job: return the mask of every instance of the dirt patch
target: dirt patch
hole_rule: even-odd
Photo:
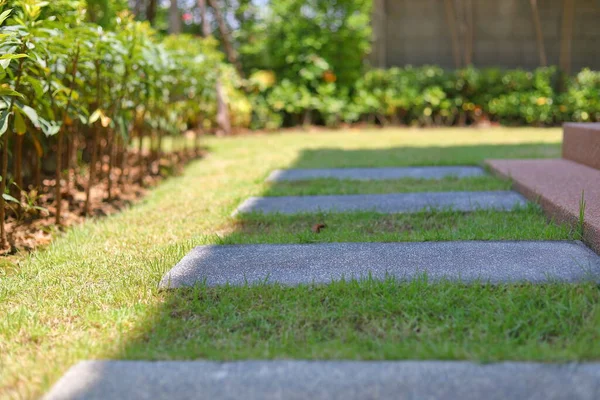
[[[167,177],[180,174],[187,163],[206,154],[206,150],[194,151],[172,152],[152,161],[150,155],[144,157],[143,167],[138,166],[139,156],[134,153],[130,153],[124,167],[127,173],[122,175],[121,168],[113,168],[113,183],[110,198],[107,194],[108,178],[107,171],[101,171],[90,191],[89,215],[85,215],[86,189],[88,185],[88,176],[87,169],[71,172],[69,177],[61,182],[64,189],[62,193],[61,226],[55,225],[56,206],[55,201],[55,179],[44,179],[42,189],[38,191],[32,189],[22,192],[20,205],[13,202],[7,202],[7,211],[8,217],[5,223],[10,249],[0,254],[5,256],[24,251],[30,251],[38,247],[49,244],[56,235],[67,228],[81,223],[88,218],[99,218],[114,214],[134,204],[146,195],[148,189],[155,186]],[[139,178],[143,169],[143,178]]]

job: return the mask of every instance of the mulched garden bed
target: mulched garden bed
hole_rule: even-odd
[[[63,179],[61,226],[55,225],[56,206],[55,202],[54,179],[43,180],[43,187],[39,192],[32,189],[22,192],[21,206],[10,202],[6,203],[8,216],[6,223],[7,233],[10,249],[0,253],[0,255],[8,256],[49,244],[55,236],[69,227],[81,223],[87,219],[103,217],[119,212],[137,202],[146,195],[147,191],[168,177],[181,173],[186,164],[205,155],[206,149],[166,153],[153,160],[150,154],[144,154],[144,167],[139,167],[139,156],[135,153],[129,153],[125,168],[130,169],[126,175],[132,178],[118,182],[121,175],[121,168],[113,168],[113,185],[111,198],[107,197],[108,176],[105,169],[100,173],[91,189],[89,213],[86,217],[84,213],[88,178],[87,168],[83,168],[76,174],[72,172],[68,183]],[[138,179],[142,168],[148,169],[142,180]]]

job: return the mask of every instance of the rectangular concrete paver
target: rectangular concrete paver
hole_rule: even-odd
[[[370,277],[380,279],[392,276],[402,280],[409,280],[427,274],[429,280],[449,279],[453,281],[470,282],[479,280],[492,283],[519,282],[543,283],[551,281],[572,282],[590,280],[600,281],[600,257],[578,241],[460,241],[454,242],[351,243],[297,244],[271,245],[267,244],[251,245],[200,246],[195,248],[171,270],[165,274],[160,283],[160,288],[179,288],[204,283],[211,286],[230,284],[237,285],[267,283],[277,283],[288,285],[323,283],[345,279],[360,279]]]
[[[248,213],[255,212],[267,214],[274,213],[289,214],[323,212],[340,212],[373,211],[383,213],[413,213],[431,209],[460,211],[464,212],[487,209],[507,211],[526,204],[527,200],[516,192],[506,191],[489,191],[485,192],[433,192],[411,193],[348,195],[304,196],[264,197],[251,197],[239,206],[235,213]]]
[[[461,178],[477,176],[482,176],[486,174],[485,170],[479,167],[471,166],[425,166],[423,167],[369,168],[343,168],[321,169],[298,169],[276,170],[271,173],[267,179],[269,181],[297,181],[327,178],[357,180],[390,180],[407,178],[422,179],[442,179],[448,177],[454,177]]]
[[[76,365],[47,393],[46,400],[192,399],[223,400],[298,400],[315,399],[347,400],[380,399],[421,400],[425,399],[448,400],[496,400],[517,399],[540,400],[595,400],[600,398],[600,364],[551,364],[510,362],[484,365],[467,362],[437,361],[380,361],[253,361],[231,362],[185,361],[148,362],[140,361],[86,361]]]

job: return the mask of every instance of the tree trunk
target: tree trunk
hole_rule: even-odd
[[[3,141],[2,164],[0,187],[0,250],[4,250],[8,249],[7,233],[5,227],[5,204],[4,195],[6,190],[6,186],[8,178],[8,151],[10,130],[8,130],[4,133]],[[18,92],[20,87],[24,58],[21,58],[18,65],[14,90]],[[15,97],[12,97],[8,110],[12,110],[15,102]],[[25,42],[21,46],[20,53],[24,53],[27,48]],[[10,115],[7,116],[9,127],[10,125]]]
[[[92,132],[91,154],[88,175],[88,181],[86,189],[86,198],[84,206],[84,215],[88,216],[90,212],[91,194],[91,188],[93,187],[96,177],[96,173],[98,158],[100,154],[100,128],[98,121],[92,126],[93,134]],[[97,58],[94,63],[95,67],[96,83],[96,100],[95,98],[94,108],[97,109],[101,106],[102,91],[101,78],[101,61]]]
[[[530,0],[530,2],[532,13],[532,17],[535,29],[536,35],[536,40],[539,58],[540,62],[540,66],[545,67],[547,66],[547,60],[544,42],[543,33],[540,20],[538,7],[537,4],[537,0]]]
[[[108,144],[108,155],[109,157],[108,161],[107,180],[107,196],[106,200],[112,200],[112,171],[114,163],[115,153],[115,148],[116,134],[112,131],[110,135],[110,140]]]
[[[229,135],[231,132],[231,125],[228,106],[225,96],[223,87],[219,78],[216,83],[217,107],[218,105],[216,119],[219,126],[219,135]]]
[[[158,138],[156,131],[153,131],[150,136],[150,157],[149,155],[150,167],[153,162],[157,160],[158,156],[158,152],[157,148],[158,148],[157,144]]]
[[[23,159],[23,146],[24,134],[17,134],[15,138],[14,161],[14,181],[15,185],[13,185],[13,196],[20,200],[21,198],[21,190],[24,190],[23,183],[22,169]]]
[[[181,17],[179,12],[178,1],[176,0],[170,0],[169,17],[169,34],[180,34],[182,30]]]
[[[163,135],[161,132],[160,132],[158,132],[157,140],[156,159],[159,163],[162,156]]]
[[[124,140],[126,139],[121,138],[121,152],[120,150],[121,158],[121,163],[119,179],[118,183],[123,186],[125,184],[127,175],[126,176],[127,162],[127,153],[128,143]]]
[[[70,132],[68,136],[67,134],[66,141],[67,146],[66,151],[66,162],[63,169],[66,169],[67,175],[66,173],[66,178],[65,187],[67,192],[69,192],[71,188],[71,184],[72,182],[71,178],[72,174],[71,165],[71,160],[73,156],[73,148],[74,144],[73,142],[74,140],[73,133],[70,126],[69,129]]]
[[[562,71],[568,76],[571,72],[571,53],[572,47],[573,25],[575,9],[575,0],[563,0],[563,8],[562,19],[561,36],[560,49],[559,64]]]
[[[461,52],[460,45],[459,34],[456,22],[456,13],[454,5],[454,0],[444,0],[446,8],[446,16],[447,22],[449,27],[452,40],[452,50],[454,62],[457,69],[461,67]]]
[[[305,131],[306,130],[309,128],[312,123],[312,110],[310,109],[306,109],[308,110],[305,110],[302,121],[302,127]]]
[[[34,159],[35,159],[34,181],[34,185],[36,190],[41,190],[42,186],[42,161],[41,156],[40,158],[36,152]]]
[[[2,166],[1,178],[0,185],[0,250],[4,250],[8,249],[7,233],[5,226],[5,201],[3,196],[5,192],[6,188],[7,177],[8,171],[8,157],[9,135],[9,131],[6,131],[3,136]]]
[[[140,17],[142,13],[142,9],[144,1],[142,0],[134,0],[133,6],[132,7],[132,11],[135,17]]]
[[[387,38],[386,31],[387,27],[386,0],[373,0],[372,18],[373,44],[373,51],[371,55],[371,59],[374,66],[378,68],[387,68]]]
[[[473,52],[474,32],[474,28],[473,5],[472,0],[463,0],[465,21],[464,52],[464,63],[466,67],[472,65]]]
[[[78,150],[80,146],[80,143],[85,143],[85,141],[80,134],[81,127],[75,127],[72,133],[72,142],[71,157],[69,160],[70,164],[69,167],[72,171],[73,176],[72,177],[72,181],[73,185],[72,185],[71,189],[75,190],[77,183],[77,178],[79,155]]]
[[[196,130],[195,137],[195,155],[198,156],[201,154],[201,141],[202,133],[201,128],[199,128]]]
[[[138,180],[140,184],[143,184],[143,180],[145,173],[145,166],[143,154],[143,143],[144,139],[143,132],[141,129],[139,133],[138,154],[138,160],[137,165],[138,163],[139,173]]]
[[[91,189],[94,183],[96,176],[97,159],[98,155],[99,145],[99,127],[96,125],[94,128],[92,143],[91,156],[91,160],[89,166],[89,173],[88,184],[86,188],[86,199],[84,208],[84,212],[85,216],[88,216],[90,211],[91,193]]]
[[[157,4],[157,0],[149,0],[146,9],[146,18],[153,27],[155,21],[156,15]]]
[[[198,0],[198,7],[200,11],[200,13],[202,24],[202,34],[205,38],[211,35],[211,28],[209,23],[207,19],[206,8],[206,0]]]
[[[56,178],[55,189],[56,211],[55,222],[56,226],[61,224],[61,207],[62,197],[61,186],[62,164],[63,142],[64,130],[65,129],[61,128],[57,136],[57,146],[56,165],[55,180]]]
[[[56,220],[55,222],[58,227],[61,223],[61,203],[62,199],[61,186],[61,174],[62,170],[63,140],[65,124],[64,123],[67,119],[75,83],[80,52],[80,48],[78,44],[73,58],[71,74],[72,76],[69,89],[69,95],[63,116],[63,124],[58,133],[57,157],[56,164]]]
[[[216,118],[219,128],[218,133],[225,135],[229,135],[231,132],[230,120],[228,106],[225,102],[225,97],[220,79],[218,79],[215,88],[217,100],[217,114]],[[215,16],[219,24],[219,28],[225,44],[225,49],[233,50],[228,39],[227,30],[219,10],[215,5],[214,0],[208,0],[215,12]],[[202,18],[203,27],[202,25],[203,36],[207,38],[210,34],[210,28],[206,16],[206,0],[198,0],[198,5]],[[236,59],[235,53],[228,52],[228,56],[229,60]]]
[[[235,49],[232,44],[230,33],[225,20],[222,15],[218,4],[216,0],[208,0],[208,2],[212,8],[214,12],[215,18],[217,22],[224,46],[225,51],[229,62],[234,65],[240,77],[244,78],[245,75],[243,71],[242,66],[239,61],[237,53]]]

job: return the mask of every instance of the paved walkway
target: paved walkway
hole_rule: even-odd
[[[482,365],[465,362],[419,361],[386,362],[284,361],[251,361],[228,363],[207,362],[89,361],[76,365],[55,385],[46,398],[50,400],[59,399],[279,399],[462,399],[537,399],[541,400],[558,399],[590,400],[600,398],[600,364],[566,364],[504,363]],[[600,281],[600,257],[579,242],[566,241],[474,242],[381,243],[340,243],[297,245],[265,245],[202,246],[193,250],[162,278],[160,288],[173,289],[204,282],[211,285],[275,282],[288,285],[323,283],[341,279],[382,278],[391,276],[401,279],[410,279],[424,275],[433,281],[443,279],[470,283],[483,281],[492,283],[523,282],[530,283]],[[239,207],[239,212],[283,213],[372,210],[385,213],[412,212],[435,208],[471,211],[484,208],[507,211],[526,204],[526,200],[516,192],[492,192],[409,193],[405,194],[252,198]],[[377,171],[361,169],[277,172],[269,178],[275,181],[319,178],[390,179],[414,175],[416,170],[402,168]],[[451,170],[420,168],[420,178],[438,179]],[[466,168],[452,173],[464,176],[480,175],[481,169]],[[564,185],[571,184],[565,175]]]
[[[223,363],[202,361],[184,362],[89,361],[76,365],[59,381],[47,396],[46,400],[80,399],[87,400],[154,399],[243,400],[305,400],[309,399],[348,400],[382,399],[407,400],[496,400],[517,399],[540,400],[597,400],[600,396],[600,364],[579,365],[575,364],[556,365],[529,363],[504,363],[485,365],[462,362],[432,361],[380,362],[290,361],[252,361]]]

